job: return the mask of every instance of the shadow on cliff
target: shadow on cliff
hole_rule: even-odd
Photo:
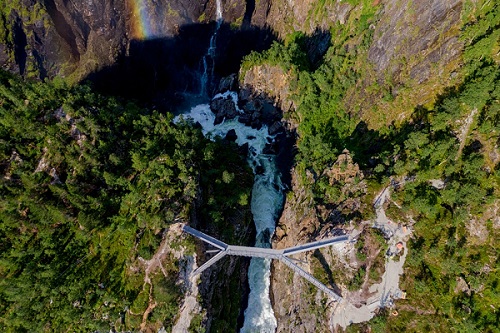
[[[331,288],[339,295],[343,294],[342,293],[341,289],[338,287],[333,277],[333,273],[328,262],[319,249],[316,249],[313,254],[319,261],[322,267],[326,273],[328,277],[328,283],[330,287]]]
[[[201,90],[201,78],[203,74],[203,59],[210,45],[210,40],[216,28],[215,22],[205,24],[192,24],[181,26],[176,36],[167,38],[159,38],[147,40],[132,40],[124,54],[122,54],[114,65],[89,75],[86,79],[92,83],[96,89],[103,93],[122,96],[136,99],[147,104],[152,104],[161,110],[172,110],[175,103],[182,102],[182,97],[186,94],[199,94]],[[215,61],[213,67],[212,87],[218,82],[220,78],[239,71],[240,64],[243,57],[253,51],[262,51],[270,47],[276,37],[270,29],[263,29],[256,27],[250,27],[243,29],[234,29],[229,23],[223,23],[217,33],[217,37],[215,41]],[[208,94],[212,95],[214,89],[208,89]]]

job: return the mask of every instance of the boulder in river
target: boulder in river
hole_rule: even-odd
[[[210,104],[210,108],[216,116],[215,118],[214,125],[220,124],[225,119],[233,119],[238,115],[238,111],[237,111],[233,101],[230,97],[218,97],[220,98],[213,99]]]
[[[262,123],[259,118],[256,119],[251,121],[251,122],[250,126],[255,129],[260,130],[262,127]]]
[[[225,137],[226,140],[235,142],[237,139],[237,135],[235,129],[232,129],[228,131]]]
[[[251,115],[247,114],[243,114],[239,116],[238,120],[239,122],[244,124],[248,126],[250,126],[251,122],[252,122]]]
[[[247,156],[248,154],[249,149],[249,145],[248,142],[247,142],[242,145],[238,147],[238,152],[243,156]]]
[[[271,143],[266,144],[263,150],[263,152],[264,154],[275,155],[278,153],[279,147],[278,149],[278,144],[275,142]]]

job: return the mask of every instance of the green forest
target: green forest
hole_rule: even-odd
[[[500,162],[494,162],[500,139],[500,5],[487,0],[462,28],[460,38],[464,45],[461,85],[447,87],[431,105],[416,106],[408,120],[375,130],[368,127],[364,120],[347,108],[347,95],[351,87],[366,79],[365,68],[359,63],[365,63],[366,52],[373,36],[367,25],[377,19],[372,6],[365,6],[359,17],[349,24],[333,26],[331,44],[319,63],[312,63],[308,57],[308,40],[313,37],[297,32],[283,43],[275,43],[268,52],[250,54],[243,64],[244,71],[261,64],[279,66],[292,75],[290,84],[297,107],[295,111],[284,115],[298,124],[296,167],[302,178],[303,187],[310,187],[317,205],[338,206],[344,198],[340,195],[343,183],[331,185],[325,171],[346,148],[363,171],[372,195],[362,197],[367,207],[356,220],[370,219],[373,213],[371,206],[373,191],[395,183],[393,198],[401,208],[389,207],[390,219],[406,222],[411,216],[415,223],[401,288],[407,291],[407,299],[395,303],[400,315],[395,317],[383,311],[370,322],[349,327],[348,332],[429,332],[457,331],[462,332],[498,332],[500,319],[499,250],[500,229],[494,220],[500,214],[498,208],[500,193]],[[379,86],[374,88],[382,92],[381,97],[391,101],[390,87]],[[307,180],[308,172],[319,176],[311,186]],[[473,235],[478,223],[484,226],[482,235]],[[435,179],[443,181],[443,188],[432,186]],[[386,110],[374,109],[371,114],[380,114]],[[467,287],[460,289],[464,280]]]
[[[157,249],[170,225],[177,221],[188,221],[195,214],[202,224],[229,241],[235,233],[225,219],[247,208],[252,180],[251,172],[233,144],[205,139],[200,130],[187,123],[173,125],[171,114],[162,114],[142,108],[133,103],[97,94],[87,85],[68,87],[62,80],[40,83],[23,81],[5,72],[0,73],[0,240],[0,331],[8,332],[109,331],[110,327],[120,330],[137,330],[150,300],[144,286],[144,271],[130,269],[139,265],[139,258],[149,260]],[[157,329],[162,326],[169,328],[176,315],[182,290],[175,283],[179,269],[179,261],[172,258],[164,263],[168,278],[156,273],[153,278],[155,307],[147,320]],[[192,252],[195,245],[178,240],[173,246],[183,246]]]

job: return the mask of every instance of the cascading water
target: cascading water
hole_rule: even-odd
[[[270,238],[275,228],[275,224],[283,204],[283,188],[274,156],[263,154],[264,146],[275,138],[268,134],[268,129],[265,125],[260,129],[254,129],[241,123],[237,119],[227,120],[218,125],[214,125],[215,116],[208,104],[201,104],[192,108],[189,112],[183,116],[201,124],[204,134],[224,137],[230,129],[234,129],[237,135],[236,144],[241,145],[248,143],[249,147],[248,161],[255,174],[255,180],[252,192],[251,208],[257,233],[256,246],[263,247],[270,247]],[[248,272],[250,291],[247,308],[245,312],[244,324],[241,330],[242,333],[257,332],[270,333],[275,332],[277,325],[269,297],[270,275],[270,259],[252,258]],[[231,97],[237,110],[242,113],[237,104],[237,94],[233,92],[215,95],[214,98],[225,97]]]
[[[283,189],[277,168],[274,156],[266,155],[260,153],[255,155],[252,159],[265,170],[260,174],[256,174],[252,194],[251,208],[253,215],[257,233],[257,237],[255,246],[262,247],[270,247],[270,239],[283,204]],[[271,259],[252,258],[248,272],[250,289],[248,305],[245,311],[245,321],[240,333],[260,332],[271,333],[276,331],[277,324],[271,304],[269,296]]]
[[[207,96],[207,86],[211,78],[213,78],[215,64],[215,60],[216,42],[217,34],[223,21],[222,16],[222,9],[221,0],[216,0],[216,27],[214,32],[210,39],[209,46],[207,52],[203,58],[203,73],[200,82],[200,96]]]

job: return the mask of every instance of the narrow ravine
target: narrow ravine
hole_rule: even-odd
[[[201,125],[204,135],[211,137],[219,136],[224,138],[230,130],[234,130],[237,136],[236,143],[241,146],[248,143],[248,153],[247,160],[255,175],[251,203],[251,209],[256,230],[256,247],[271,247],[271,237],[274,232],[276,223],[283,206],[283,187],[276,161],[276,156],[263,153],[266,145],[274,142],[274,137],[270,135],[266,125],[256,129],[239,122],[237,118],[224,121],[218,125],[214,125],[216,116],[210,108],[208,97],[211,93],[211,86],[214,76],[214,68],[216,53],[217,34],[223,21],[221,0],[216,0],[216,26],[213,34],[210,39],[209,47],[205,55],[202,59],[202,74],[200,78],[200,92],[198,97],[203,97],[207,102],[193,106],[186,112],[176,117],[176,121],[183,117]],[[252,258],[248,273],[250,292],[248,298],[248,306],[244,313],[244,322],[241,333],[251,332],[274,333],[277,325],[269,295],[270,281],[270,271],[271,259]],[[223,98],[230,98],[239,114],[245,113],[238,106],[238,96],[236,92],[229,91],[222,94],[215,95],[212,99]]]
[[[240,145],[248,144],[248,163],[252,168],[255,175],[255,179],[252,192],[251,207],[257,234],[255,246],[264,247],[271,247],[270,239],[274,231],[276,222],[283,205],[283,188],[274,155],[269,155],[262,153],[266,144],[272,142],[274,138],[268,134],[268,128],[265,124],[259,129],[252,128],[241,123],[236,119],[228,120],[214,126],[215,115],[210,109],[209,104],[201,104],[192,108],[189,113],[182,116],[200,124],[205,135],[225,137],[230,130],[235,130],[237,136],[236,143]],[[250,291],[242,333],[251,332],[275,332],[277,325],[269,296],[271,260],[267,259],[252,258],[248,274]],[[237,94],[233,92],[215,95],[214,98],[225,97],[230,97],[238,111],[242,113],[237,104]]]

